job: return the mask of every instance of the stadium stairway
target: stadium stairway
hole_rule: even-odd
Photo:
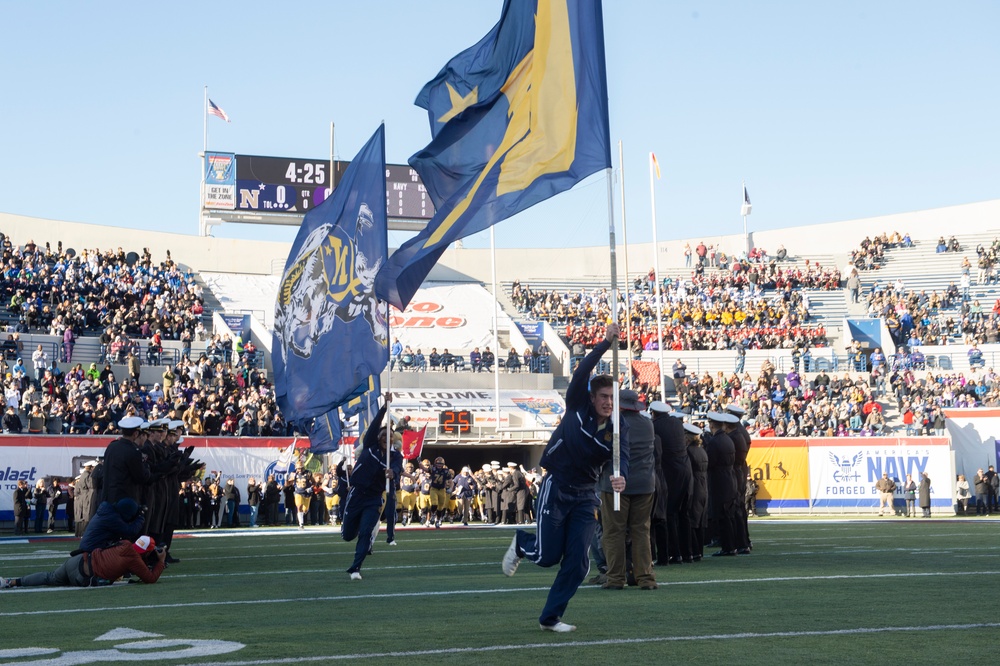
[[[214,329],[211,320],[211,314],[215,312],[225,312],[225,309],[221,302],[210,286],[204,279],[200,273],[194,273],[193,276],[196,284],[201,288],[205,315],[209,318],[205,325],[206,329],[210,331]]]

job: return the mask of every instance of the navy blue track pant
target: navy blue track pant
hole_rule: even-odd
[[[540,487],[536,510],[537,522],[536,535],[517,529],[517,544],[527,560],[543,567],[549,567],[562,563],[551,589],[539,620],[542,625],[551,625],[560,620],[570,600],[589,572],[590,567],[589,550],[597,523],[597,511],[599,501],[594,490],[578,491],[562,487],[549,475],[544,478]]]
[[[359,493],[356,489],[352,489],[347,496],[347,503],[344,513],[342,527],[342,540],[349,542],[357,537],[357,542],[354,561],[348,572],[359,571],[372,545],[382,511],[382,498],[378,495],[369,496]]]

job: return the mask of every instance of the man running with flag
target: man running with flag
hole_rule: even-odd
[[[597,509],[600,505],[596,489],[604,464],[612,458],[614,391],[614,379],[608,375],[599,375],[591,379],[590,374],[606,351],[618,341],[619,327],[611,322],[607,327],[605,339],[578,364],[566,393],[566,413],[552,435],[539,463],[547,471],[538,493],[536,535],[518,529],[502,563],[502,572],[508,576],[514,575],[521,559],[525,558],[543,567],[561,565],[539,620],[541,629],[561,633],[574,631],[576,627],[562,621],[562,614],[590,569],[589,549],[596,526]],[[620,431],[621,475],[610,477],[614,492],[625,491],[629,454],[627,431]]]
[[[353,563],[347,571],[351,580],[362,580],[360,569],[377,535],[379,519],[382,513],[382,497],[386,489],[386,479],[391,481],[402,473],[402,455],[393,448],[388,467],[386,452],[386,427],[379,427],[385,417],[388,405],[391,401],[391,393],[386,392],[384,404],[376,414],[364,436],[361,450],[357,454],[350,481],[351,488],[347,496],[343,518],[342,539],[348,542],[358,539]],[[394,442],[400,435],[393,433]]]

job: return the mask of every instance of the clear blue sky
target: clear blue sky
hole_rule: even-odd
[[[617,140],[624,141],[629,241],[651,240],[647,153],[656,152],[664,173],[656,187],[659,239],[741,232],[740,183],[745,178],[754,206],[750,229],[771,229],[974,202],[1000,197],[1000,3],[989,1],[691,2],[605,1],[605,28],[614,162],[618,166]],[[196,234],[204,85],[233,122],[209,118],[209,149],[239,153],[295,157],[329,157],[329,122],[337,123],[337,157],[349,160],[384,118],[389,162],[401,163],[430,140],[425,113],[411,104],[416,94],[449,58],[481,38],[499,18],[501,0],[321,1],[317,2],[5,2],[4,35],[0,43],[0,211],[40,217]],[[607,243],[607,201],[604,177],[592,177],[574,189],[497,226],[499,245],[548,247],[598,245]],[[289,228],[228,225],[213,231],[217,237],[292,239]],[[466,244],[483,247],[489,235],[480,233]],[[395,231],[389,243],[397,246],[407,235]]]

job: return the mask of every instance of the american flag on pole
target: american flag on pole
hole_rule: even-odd
[[[214,102],[209,99],[208,102],[208,113],[217,117],[227,122],[231,122],[227,114],[218,106]]]

